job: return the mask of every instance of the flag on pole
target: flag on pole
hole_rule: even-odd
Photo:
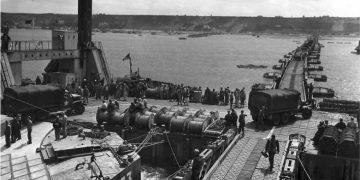
[[[127,60],[131,60],[130,53],[128,53],[123,59],[123,61]]]

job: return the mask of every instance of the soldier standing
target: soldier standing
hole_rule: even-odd
[[[59,140],[60,139],[60,135],[61,125],[59,118],[60,118],[59,115],[57,115],[55,121],[53,122],[53,126],[55,133],[55,140]]]
[[[231,92],[230,97],[230,109],[233,109],[234,98],[234,94],[235,93]]]
[[[265,112],[265,106],[263,106],[259,111],[256,124],[256,129],[260,129],[259,128],[263,129],[263,125],[265,116],[264,112],[265,114],[264,110]]]
[[[241,88],[243,89],[240,91],[240,98],[241,104],[241,108],[244,108],[245,98],[246,100],[245,88]]]
[[[309,98],[307,99],[311,100],[313,95],[313,88],[314,88],[312,83],[310,83],[309,88],[308,92],[309,90]]]
[[[28,142],[26,143],[31,144],[32,142],[32,135],[31,137],[32,130],[32,126],[33,124],[29,115],[27,118],[27,130]]]
[[[63,111],[61,114],[61,119],[62,123],[61,121],[62,128],[62,131],[64,138],[67,137],[67,117]]]
[[[10,139],[11,135],[11,129],[10,125],[8,121],[5,121],[5,130],[4,134],[5,134],[6,147],[10,147],[11,145],[11,137]]]
[[[240,133],[241,130],[242,136],[244,136],[244,131],[245,121],[245,117],[248,115],[244,114],[244,112],[245,111],[241,110],[241,114],[239,116],[239,121],[238,119],[239,123],[238,133]]]
[[[273,135],[272,134],[271,139],[267,140],[266,147],[266,152],[268,153],[269,157],[269,161],[270,165],[268,170],[271,171],[273,170],[274,156],[279,153],[279,144],[278,140],[275,139],[275,135]]]
[[[87,86],[86,85],[84,86],[83,95],[85,99],[86,103],[88,103],[88,99],[90,95],[90,92]]]

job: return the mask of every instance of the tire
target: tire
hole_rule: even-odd
[[[303,119],[310,119],[312,115],[312,110],[307,108],[302,109],[302,113],[301,111]]]
[[[282,113],[281,116],[281,122],[284,126],[285,125],[289,122],[290,116],[290,114],[286,112],[284,113]]]
[[[257,115],[255,114],[251,114],[253,121],[256,122],[257,120]]]
[[[81,114],[85,111],[85,106],[81,104],[77,104],[75,107],[74,111],[76,112],[74,113],[78,115]]]

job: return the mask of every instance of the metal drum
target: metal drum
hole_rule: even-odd
[[[173,117],[176,117],[176,114],[173,112],[166,112],[164,113],[163,113],[159,115],[157,114],[155,118],[155,123],[158,125],[165,125],[167,127],[169,126],[170,122]]]
[[[323,154],[336,155],[338,142],[339,140],[339,133],[337,129],[334,126],[328,125],[325,130],[319,141],[320,145],[320,150]]]
[[[187,126],[187,130],[189,133],[196,134],[202,134],[206,128],[208,124],[207,125],[205,121],[195,121],[193,120],[189,121],[189,122]]]
[[[350,128],[346,128],[341,134],[338,149],[338,156],[348,157],[350,158],[354,158],[356,155],[357,141],[356,134],[354,130]]]
[[[170,132],[185,132],[186,129],[188,124],[191,119],[186,117],[178,116],[179,117],[175,117],[171,119],[169,128]]]
[[[199,116],[204,114],[205,110],[201,109],[200,109],[197,111],[196,112],[194,116],[196,117],[200,117]]]
[[[137,128],[146,129],[151,129],[153,127],[154,121],[154,116],[153,114],[147,115],[142,115],[139,113],[135,113],[137,114],[135,120],[135,124]]]
[[[115,124],[124,124],[124,113],[120,113],[119,111],[114,111],[110,113],[107,111],[101,111],[99,109],[96,115],[96,119],[99,124],[103,123],[103,122]]]

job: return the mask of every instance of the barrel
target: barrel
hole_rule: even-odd
[[[144,114],[142,115],[138,113],[135,114],[137,114],[135,120],[135,124],[137,128],[144,129],[151,129],[153,127],[154,121],[154,116],[153,114],[147,115]]]
[[[197,111],[196,112],[194,115],[195,117],[199,117],[201,115],[206,111],[202,109],[200,109]]]
[[[354,158],[356,155],[357,142],[356,133],[354,130],[350,128],[347,128],[341,133],[340,138],[338,152],[338,156],[348,157],[350,158]]]
[[[207,125],[209,125],[204,122],[206,121],[196,121],[193,120],[189,121],[189,122],[187,126],[187,132],[193,134],[202,134],[206,128]]]
[[[185,132],[188,124],[191,119],[191,118],[184,117],[180,116],[176,117],[175,117],[171,119],[169,128],[170,132]]]
[[[336,155],[338,143],[339,141],[339,134],[337,129],[336,128],[336,127],[330,125],[326,127],[323,134],[320,138],[319,142],[320,148],[320,150],[323,154]]]
[[[107,111],[99,111],[99,109],[96,115],[96,119],[98,123],[104,122],[108,123],[117,124],[124,124],[124,114],[119,112],[120,111],[114,111],[110,113]]]
[[[166,112],[162,114],[161,114],[158,116],[156,116],[155,121],[156,124],[159,125],[166,125],[164,126],[169,127],[170,122],[173,117],[176,117],[176,114],[173,112]]]

